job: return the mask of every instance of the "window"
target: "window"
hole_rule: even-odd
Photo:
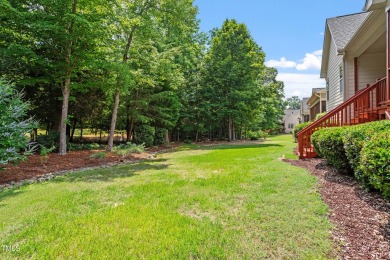
[[[343,66],[342,63],[339,67],[339,71],[340,85],[340,93],[343,93],[344,91],[344,75]]]
[[[329,100],[329,80],[327,77],[326,82],[326,93],[327,97],[326,98],[328,102]]]
[[[294,124],[293,123],[289,123],[288,126],[289,129],[293,129],[294,128]]]

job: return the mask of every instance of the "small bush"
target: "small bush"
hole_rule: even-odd
[[[386,131],[388,132],[382,133],[372,137],[363,147],[361,154],[361,165],[360,165],[362,174],[368,181],[371,186],[380,191],[382,195],[389,198],[390,196],[390,130]]]
[[[333,127],[331,128],[326,128],[316,131],[312,136],[312,141],[316,151],[319,155],[325,159],[330,166],[332,166],[342,172],[346,173],[351,172],[351,169],[347,158],[345,153],[344,146],[342,138],[347,127]]]
[[[258,131],[249,131],[248,136],[250,140],[255,140],[266,139],[264,138],[268,137],[268,133],[261,130],[256,130]]]
[[[296,140],[297,140],[299,131],[300,131],[311,124],[311,122],[304,122],[302,123],[301,123],[295,126],[293,130],[293,134]]]
[[[120,156],[124,157],[130,154],[135,153],[141,153],[145,151],[145,147],[144,144],[139,145],[128,142],[129,143],[119,145],[119,146],[114,147],[112,151],[116,154]]]
[[[326,112],[322,112],[324,113],[320,113],[316,115],[315,120],[317,120],[326,115]]]
[[[41,148],[44,147],[48,149],[51,149],[53,146],[57,148],[58,149],[60,141],[60,132],[58,131],[49,131],[47,135],[38,135],[36,140],[37,142],[41,147]]]
[[[353,126],[347,128],[343,137],[344,148],[348,159],[352,169],[356,178],[360,181],[368,188],[370,188],[369,181],[364,176],[361,171],[360,167],[361,161],[361,151],[365,143],[366,143],[374,136],[382,132],[390,129],[390,121],[386,120],[382,120]]]
[[[106,152],[96,152],[98,153],[91,154],[89,157],[93,159],[103,159],[107,157],[107,156]]]

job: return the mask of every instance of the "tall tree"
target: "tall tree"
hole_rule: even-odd
[[[286,99],[284,103],[284,106],[289,109],[300,109],[301,107],[301,101],[299,97],[297,96],[293,96],[291,97]]]
[[[16,64],[8,63],[10,67],[6,73],[18,83],[36,87],[40,85],[48,85],[61,91],[62,104],[59,128],[60,132],[60,142],[59,153],[63,155],[66,151],[66,134],[68,118],[69,100],[71,88],[79,86],[73,80],[78,77],[96,60],[97,47],[101,40],[103,20],[107,2],[102,0],[66,0],[62,1],[40,0],[29,1],[25,0],[2,0],[0,8],[6,11],[1,20],[2,24],[1,28],[7,28],[0,33],[7,36],[7,42],[2,45],[1,53],[9,63],[13,48],[18,49],[22,55],[17,60]],[[24,70],[21,77],[14,73],[14,69]],[[32,65],[24,61],[26,56]]]
[[[227,126],[228,141],[235,139],[235,125],[242,118],[248,116],[247,113],[256,109],[258,91],[253,83],[259,78],[264,67],[264,54],[262,50],[252,38],[246,26],[238,23],[234,20],[226,20],[220,30],[216,30],[213,35],[212,43],[205,59],[205,84],[207,84],[210,103],[213,104],[214,117],[225,121]]]

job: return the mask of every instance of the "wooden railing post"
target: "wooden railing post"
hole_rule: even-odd
[[[298,134],[298,150],[300,159],[315,157],[316,155],[311,142],[311,135],[317,130],[322,128],[347,125],[351,125],[378,120],[378,114],[373,115],[378,111],[379,103],[388,100],[386,94],[389,93],[385,91],[388,85],[386,77],[377,82],[373,86],[369,85],[364,89],[360,91],[346,101],[335,108],[322,117],[303,129]]]

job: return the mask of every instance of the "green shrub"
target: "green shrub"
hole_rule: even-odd
[[[368,181],[371,186],[380,191],[382,195],[386,197],[390,197],[390,130],[386,130],[388,131],[374,136],[363,146],[361,153],[361,163],[360,165],[362,174]]]
[[[29,104],[23,101],[23,94],[16,92],[14,86],[7,83],[2,79],[0,77],[0,164],[6,164],[10,162],[15,163],[21,160],[25,159],[25,155],[29,154],[35,150],[36,146],[28,148],[29,140],[26,135],[34,129],[38,124],[26,116],[29,108]],[[24,149],[24,154],[20,153]]]
[[[114,147],[112,151],[116,154],[120,156],[124,157],[130,154],[135,153],[141,153],[145,151],[145,147],[143,144],[139,145],[128,142],[129,143],[119,145],[119,146]]]
[[[106,152],[96,152],[98,153],[91,154],[89,157],[93,159],[103,159],[107,157],[107,156]]]
[[[316,115],[315,120],[317,120],[326,115],[326,112],[322,112],[324,113],[320,113]]]
[[[386,130],[390,130],[390,121],[386,120],[382,120],[353,126],[347,128],[343,137],[344,148],[349,162],[356,178],[364,184],[367,188],[371,188],[369,182],[362,174],[360,167],[361,159],[361,151],[365,143],[366,143],[374,136]]]
[[[326,128],[316,131],[312,136],[312,142],[317,153],[326,160],[329,165],[332,166],[342,172],[346,173],[351,172],[351,169],[347,158],[345,153],[344,146],[342,138],[347,127],[333,127],[331,128]]]
[[[167,130],[162,128],[156,128],[155,130],[155,134],[154,138],[153,145],[156,146],[160,145],[165,144],[165,139]]]
[[[134,142],[138,144],[143,144],[147,147],[149,147],[153,146],[154,141],[155,137],[155,128],[151,126],[147,125],[139,125],[141,126],[137,126],[135,130]]]
[[[44,147],[48,149],[51,149],[53,146],[57,148],[58,149],[60,141],[60,132],[58,131],[49,131],[47,135],[38,135],[36,139],[37,143],[42,147],[40,148]]]
[[[248,136],[250,140],[255,140],[266,139],[264,138],[268,137],[268,133],[261,130],[256,130],[258,131],[249,131]]]
[[[298,124],[295,126],[294,125],[293,134],[296,140],[298,137],[298,135],[299,131],[300,131],[312,123],[310,122],[305,122]]]

